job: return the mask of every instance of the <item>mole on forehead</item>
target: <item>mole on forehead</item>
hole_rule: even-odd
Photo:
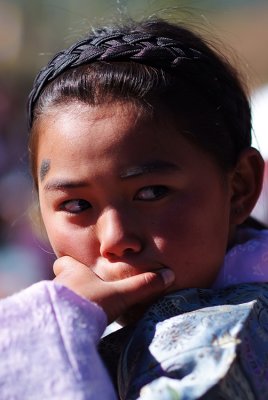
[[[42,160],[40,169],[39,174],[41,181],[43,181],[43,180],[49,171],[51,163],[49,159],[46,159]]]

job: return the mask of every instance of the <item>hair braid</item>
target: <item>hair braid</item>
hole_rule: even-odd
[[[149,105],[153,109],[167,112],[189,138],[194,138],[198,144],[212,154],[219,164],[225,169],[233,166],[242,150],[251,145],[251,117],[249,101],[236,71],[228,61],[210,46],[197,34],[184,27],[171,24],[161,20],[152,20],[141,23],[135,23],[121,27],[103,28],[95,31],[84,39],[79,41],[67,49],[58,53],[37,75],[28,102],[28,119],[30,130],[30,148],[35,148],[33,123],[49,108],[73,100],[81,101],[91,105],[98,105],[110,99],[133,100],[145,107]]]
[[[30,94],[28,104],[29,126],[32,125],[33,110],[35,103],[44,87],[50,82],[56,78],[65,71],[71,68],[98,61],[134,61],[152,66],[168,69],[176,68],[177,64],[185,60],[197,60],[201,57],[201,53],[194,49],[185,47],[176,41],[166,37],[157,37],[150,34],[138,33],[127,34],[115,33],[104,37],[83,39],[67,49],[58,53],[38,74],[34,82],[33,89]]]

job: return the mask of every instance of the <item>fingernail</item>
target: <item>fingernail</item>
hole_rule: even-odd
[[[167,268],[165,268],[158,271],[158,273],[160,273],[164,282],[165,286],[169,286],[173,283],[175,279],[175,275],[173,271]]]

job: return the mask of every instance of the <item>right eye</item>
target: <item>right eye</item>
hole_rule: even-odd
[[[82,199],[76,199],[72,200],[68,200],[64,202],[60,205],[60,210],[63,211],[67,212],[71,214],[78,214],[90,208],[91,208],[91,204],[87,201]]]
[[[143,188],[139,190],[135,197],[136,200],[149,201],[154,201],[159,200],[166,196],[169,192],[169,190],[166,186],[160,185],[154,185],[150,186],[144,187]]]

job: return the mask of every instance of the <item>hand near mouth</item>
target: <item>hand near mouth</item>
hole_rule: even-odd
[[[148,303],[162,294],[173,282],[175,278],[173,271],[167,268],[165,268],[152,272],[147,272],[116,281],[108,282],[104,281],[85,265],[68,256],[64,256],[56,260],[54,264],[55,282],[59,283],[69,288],[81,296],[96,303],[101,306],[107,315],[108,321],[110,323],[126,312],[137,303]]]

